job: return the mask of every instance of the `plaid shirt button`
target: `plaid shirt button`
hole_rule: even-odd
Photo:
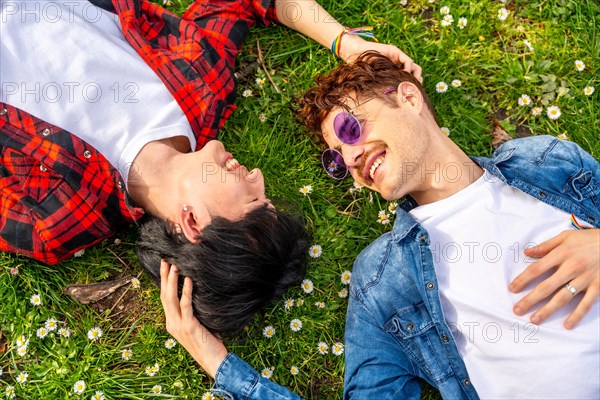
[[[44,136],[48,136],[51,132],[49,128],[45,128],[42,132],[43,137]]]
[[[117,187],[120,189],[122,189],[122,182],[120,181],[117,182]]]
[[[89,159],[92,155],[92,153],[88,150],[86,150],[83,154],[85,158]]]
[[[0,110],[0,116],[3,116],[7,114],[7,110],[8,109],[4,108]]]
[[[48,170],[47,169],[43,164],[40,164],[40,171],[44,172]]]

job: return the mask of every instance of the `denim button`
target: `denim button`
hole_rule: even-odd
[[[411,322],[407,324],[407,327],[406,327],[409,332],[413,330],[414,330],[415,326],[415,324]]]
[[[464,379],[463,381],[463,385],[465,386],[469,386],[471,383],[469,379]]]
[[[546,193],[542,191],[540,192],[539,193],[540,198],[544,198],[546,197]]]
[[[449,337],[446,335],[442,335],[442,340],[444,343],[448,343],[449,341]]]
[[[88,150],[86,150],[83,155],[84,155],[84,157],[89,159],[92,155],[92,153]]]
[[[427,235],[423,234],[419,237],[419,239],[421,242],[425,242],[426,240],[426,236]]]
[[[427,289],[431,290],[435,288],[435,284],[432,282],[428,282],[426,285]]]
[[[0,116],[3,116],[7,114],[7,110],[8,109],[4,108],[0,110]]]

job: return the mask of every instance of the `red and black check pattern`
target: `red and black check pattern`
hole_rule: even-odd
[[[140,218],[144,212],[131,204],[118,171],[96,150],[72,133],[51,125],[7,104],[0,103],[0,250],[19,253],[50,264],[58,263],[78,251],[114,234],[117,229]],[[197,151],[216,135],[234,109],[236,83],[233,70],[234,60],[249,29],[258,22],[266,24],[276,20],[272,0],[251,0],[229,1],[225,0],[197,1],[180,17],[151,2],[135,0],[113,0],[113,11],[119,14],[124,36],[161,79],[184,111],[197,138]]]

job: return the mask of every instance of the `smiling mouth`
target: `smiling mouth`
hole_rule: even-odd
[[[377,158],[371,166],[369,172],[369,176],[372,181],[374,180],[374,176],[376,171],[378,168],[383,162],[385,158],[385,153]]]
[[[225,169],[228,171],[232,171],[240,167],[241,167],[241,165],[237,159],[233,158],[229,158],[225,163]]]

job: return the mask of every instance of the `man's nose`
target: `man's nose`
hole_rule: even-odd
[[[360,163],[361,156],[364,154],[364,147],[361,145],[349,145],[343,144],[341,150],[344,161],[348,168],[357,167]]]

